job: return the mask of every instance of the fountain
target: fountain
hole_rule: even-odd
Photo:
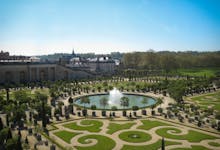
[[[114,106],[120,106],[120,101],[122,96],[123,98],[123,94],[118,90],[116,90],[118,89],[114,87],[113,90],[112,89],[109,93],[109,97],[108,104]]]
[[[81,97],[75,101],[75,104],[80,106],[83,107],[84,107],[84,104],[86,108],[91,108],[92,105],[95,105],[97,109],[103,109],[103,105],[100,104],[100,100],[104,98],[108,99],[108,105],[105,106],[105,109],[108,110],[112,109],[113,105],[114,106],[118,109],[125,109],[120,103],[122,97],[125,96],[129,98],[129,106],[125,108],[128,109],[132,109],[133,106],[137,106],[140,108],[142,108],[150,106],[156,103],[157,102],[154,98],[143,95],[129,94],[124,93],[122,94],[118,89],[114,87],[108,94],[97,94],[86,96],[89,98],[90,102],[90,103],[85,104],[81,103]],[[143,103],[143,99],[147,99],[147,103]]]
[[[129,137],[134,138],[140,138],[140,135],[136,134],[132,134],[130,135],[129,136]]]

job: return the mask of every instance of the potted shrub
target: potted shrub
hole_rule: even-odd
[[[159,113],[163,113],[163,108],[159,107],[158,110]]]
[[[137,115],[136,111],[140,109],[139,108],[138,106],[132,106],[133,114],[134,116],[138,116]]]
[[[142,109],[141,113],[142,111],[142,115],[147,115],[147,111],[144,109]]]
[[[96,110],[96,105],[92,105],[91,108],[92,110]],[[96,117],[96,111],[92,111],[92,116],[95,117]]]
[[[126,109],[125,111],[124,109],[122,113],[123,117],[126,117],[127,115]]]

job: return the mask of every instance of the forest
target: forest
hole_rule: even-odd
[[[177,69],[202,68],[200,67],[207,68],[215,68],[220,67],[220,51],[212,52],[195,52],[191,51],[183,52],[178,52],[162,51],[160,52],[148,51],[146,52],[141,52],[125,53],[123,56],[122,61],[122,65],[124,69],[160,69],[164,70],[167,72]]]

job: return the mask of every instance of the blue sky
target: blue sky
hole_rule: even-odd
[[[73,47],[77,53],[95,52],[96,53],[109,53],[112,51],[129,52],[134,51],[145,51],[149,49],[160,50],[164,50],[181,51],[185,50],[212,51],[220,50],[220,0],[0,0],[0,50],[8,51],[12,54],[27,55],[51,54],[57,52],[71,52]]]

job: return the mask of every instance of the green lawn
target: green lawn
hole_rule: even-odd
[[[125,144],[121,150],[158,150],[161,146],[161,140],[156,141],[158,142],[149,145],[139,146],[126,145]],[[181,144],[177,142],[165,141],[165,144],[166,146],[171,145],[176,145]]]
[[[138,129],[150,130],[151,129],[158,126],[172,126],[172,125],[164,123],[159,121],[146,120],[142,120],[140,121],[144,124],[140,126],[139,125]]]
[[[119,138],[127,142],[135,143],[139,143],[144,142],[151,140],[152,137],[150,137],[152,136],[144,132],[138,131],[127,131],[125,132],[121,132],[123,133],[119,134]]]
[[[90,88],[91,89],[96,89],[96,91],[98,91],[98,87],[101,87],[102,90],[106,88],[107,89],[109,89],[109,87],[116,87],[117,89],[124,88],[124,90],[126,89],[133,90],[131,89],[136,89],[136,85],[137,85],[141,88],[143,88],[147,86],[148,85],[152,85],[152,83],[148,83],[139,81],[121,81],[117,83],[115,82],[108,82],[107,85],[103,85],[103,82],[96,83],[92,85],[82,85],[81,84],[82,88],[86,86]]]
[[[87,144],[92,142],[88,139],[93,139],[97,140],[97,144],[96,144],[92,146],[87,147],[75,146],[78,150],[112,150],[115,146],[116,145],[115,141],[110,138],[106,137],[107,136],[97,135],[88,135],[84,136],[78,139],[78,143],[79,142],[83,144]]]
[[[204,76],[208,77],[212,77],[216,75],[217,72],[220,72],[220,68],[195,68],[191,69],[178,69],[177,72],[178,73],[182,75],[197,76],[203,77]]]
[[[112,134],[120,130],[128,129],[132,128],[130,127],[132,126],[136,123],[129,123],[121,124],[113,123],[109,123],[107,134]]]
[[[43,88],[45,89],[37,89],[33,92],[37,92],[37,91],[49,96],[49,89],[47,88]]]
[[[26,89],[21,91],[25,91],[25,92],[27,95],[28,96],[32,98],[33,97],[35,96],[32,94],[31,95],[31,90],[30,89]],[[9,92],[9,98],[13,100],[14,98],[14,92],[16,92],[12,90],[10,91]],[[5,91],[1,91],[0,94],[5,100],[6,98],[6,91],[4,90]]]
[[[192,146],[192,148],[176,148],[171,150],[211,150],[207,148],[202,146]]]
[[[77,125],[76,122],[74,122],[62,125],[64,126],[64,127],[75,130],[79,130],[93,132],[97,132],[101,131],[100,127],[101,128],[103,124],[101,121],[93,120],[83,120],[79,123],[82,125]]]
[[[181,140],[188,140],[190,142],[199,142],[206,139],[217,139],[216,137],[201,133],[196,131],[190,130],[189,129],[188,134],[178,135],[167,133],[168,130],[172,130],[173,133],[181,133],[181,130],[175,128],[169,127],[165,128],[164,128],[156,130],[156,133],[161,136],[167,138]]]
[[[212,146],[219,147],[220,147],[220,143],[212,142],[207,143]]]
[[[33,93],[38,92],[40,92],[49,96],[49,89],[47,88],[43,89],[36,89],[32,90],[28,89],[22,89],[22,91],[25,91],[28,97],[35,98],[35,94]],[[11,100],[12,99],[13,101],[14,97],[14,92],[16,91],[12,90],[9,92],[9,96]],[[6,91],[5,90],[0,92],[0,96],[3,96],[4,99],[6,99]]]
[[[200,95],[201,96],[190,97],[190,99],[194,101],[199,105],[204,108],[208,108],[208,106],[212,106],[213,104],[213,109],[219,111],[220,111],[220,91],[218,91],[218,92],[206,94]]]
[[[55,132],[54,135],[55,135],[64,141],[68,143],[70,143],[71,139],[75,136],[81,133],[76,133],[63,130],[61,131]]]

